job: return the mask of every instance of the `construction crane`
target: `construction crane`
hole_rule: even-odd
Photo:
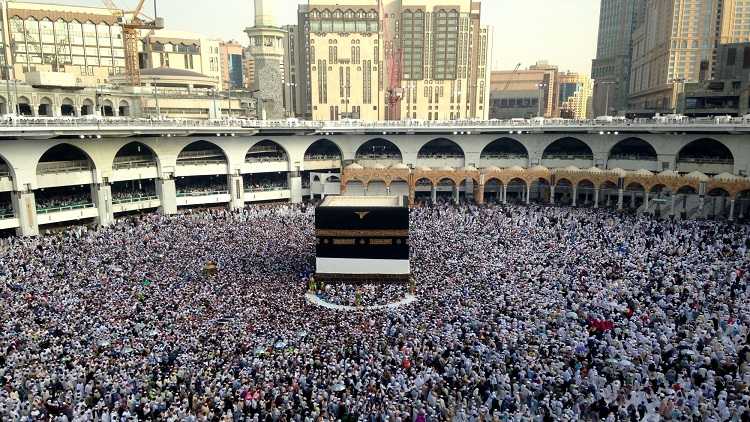
[[[522,63],[518,63],[515,67],[511,75],[512,76],[518,73],[519,68],[520,70],[521,64]],[[510,77],[507,82],[502,91],[507,91],[512,81],[512,80]]]
[[[156,0],[154,0],[154,7],[155,17],[151,18],[142,14],[145,0],[140,0],[133,11],[124,11],[115,4],[113,0],[102,0],[105,6],[112,11],[123,12],[121,19],[121,23],[123,30],[125,56],[126,74],[128,79],[128,83],[132,86],[140,86],[141,80],[138,47],[140,36],[140,30],[158,30],[164,28],[164,22],[163,18],[156,17]]]
[[[402,76],[402,61],[403,51],[398,40],[391,32],[391,26],[388,15],[385,10],[384,4],[384,0],[379,0],[379,10],[380,24],[382,29],[384,50],[384,61],[387,72],[387,88],[385,93],[388,113],[385,119],[392,120],[399,120],[401,112],[400,106],[403,95],[403,90],[401,86]],[[394,17],[391,13],[390,20],[398,19],[398,14]]]

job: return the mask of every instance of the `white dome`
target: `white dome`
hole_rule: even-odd
[[[498,172],[502,170],[498,167],[494,166],[490,166],[483,169],[483,172],[487,173],[490,172]]]
[[[389,168],[393,169],[397,169],[401,170],[410,168],[405,164],[401,163],[397,163],[395,164],[394,164]]]
[[[453,172],[455,171],[452,167],[448,166],[446,166],[439,169],[440,171]]]
[[[624,177],[627,173],[628,172],[621,168],[617,168],[609,170],[610,173],[617,175],[621,177]]]
[[[695,179],[701,181],[708,181],[710,178],[705,174],[699,171],[693,171],[685,176],[686,178],[691,179]]]
[[[642,176],[653,176],[653,174],[652,172],[645,169],[640,169],[632,173],[635,175]]]
[[[387,168],[384,165],[376,163],[377,164],[375,164],[368,166],[368,168],[373,169],[382,170]]]
[[[539,165],[537,165],[532,167],[528,170],[533,171],[548,171],[550,170],[546,167]]]
[[[357,163],[353,163],[347,166],[346,165],[346,169],[353,170],[360,170],[364,169],[364,167]]]
[[[604,172],[600,169],[596,167],[592,167],[586,170],[587,171],[593,173],[602,173]]]
[[[506,169],[509,171],[520,172],[525,170],[522,167],[518,166],[513,166]]]
[[[665,170],[658,174],[659,176],[666,177],[679,177],[679,174],[676,172],[672,170]]]
[[[579,172],[580,170],[578,167],[574,166],[571,165],[560,169],[558,169],[558,171],[573,172]]]
[[[424,166],[420,167],[418,167],[417,170],[420,171],[424,172],[428,172],[432,171],[432,168]]]
[[[741,177],[728,173],[722,173],[714,177],[715,180],[726,181],[735,181],[741,179]]]

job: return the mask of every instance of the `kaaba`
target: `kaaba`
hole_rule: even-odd
[[[315,217],[316,237],[316,268],[315,279],[319,281],[374,282],[407,282],[410,276],[409,247],[409,210],[404,204],[402,198],[393,196],[329,196],[316,209]]]

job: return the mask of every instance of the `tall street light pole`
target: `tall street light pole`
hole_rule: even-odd
[[[538,117],[543,117],[542,109],[543,97],[543,93],[546,88],[547,88],[548,84],[546,82],[542,82],[537,84],[538,90],[539,88],[538,110]]]
[[[609,101],[610,91],[610,87],[611,85],[615,85],[618,83],[614,81],[605,81],[601,83],[601,84],[605,86],[605,116],[609,116],[610,114]]]

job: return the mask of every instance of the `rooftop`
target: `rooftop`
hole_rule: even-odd
[[[328,196],[320,206],[323,207],[401,207],[402,203],[400,198],[396,196]]]

